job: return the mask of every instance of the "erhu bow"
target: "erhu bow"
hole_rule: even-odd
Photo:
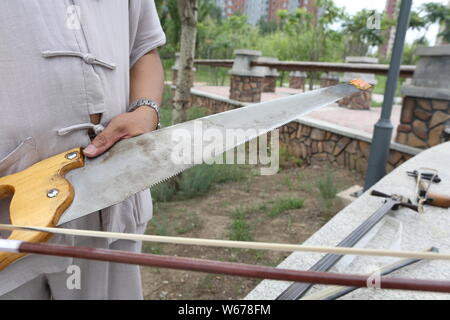
[[[29,243],[21,241],[7,240],[0,240],[0,250],[7,250],[14,253],[32,253],[52,256],[71,257],[101,261],[105,261],[154,267],[210,273],[253,278],[289,281],[297,281],[319,284],[326,284],[364,288],[423,291],[450,293],[450,281],[391,278],[384,278],[380,277],[376,279],[372,276],[327,273],[321,272],[299,271],[252,265],[189,258],[161,256],[152,254],[132,253],[125,251],[85,248],[51,244],[35,243]]]

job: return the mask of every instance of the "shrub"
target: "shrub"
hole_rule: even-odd
[[[175,185],[172,181],[168,181],[168,182],[161,183],[156,185],[151,188],[152,197],[155,202],[169,202],[172,200],[176,193],[176,189]]]

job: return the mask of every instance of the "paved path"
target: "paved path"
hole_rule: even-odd
[[[307,117],[316,119],[336,124],[368,133],[373,133],[374,126],[380,116],[381,108],[373,108],[369,111],[350,110],[345,108],[338,107],[338,104],[332,104],[310,114]],[[277,88],[276,93],[263,93],[262,97],[262,101],[268,101],[288,95],[296,94],[303,92],[300,90],[285,88]],[[228,98],[229,96],[229,87],[207,86],[200,84],[196,84],[194,88],[198,90],[222,96]],[[401,105],[397,104],[393,109],[391,120],[395,129],[400,122]],[[383,101],[383,96],[379,95],[374,95],[374,100],[378,102]],[[396,103],[401,103],[397,97]]]

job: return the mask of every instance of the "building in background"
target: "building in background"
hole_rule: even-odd
[[[275,21],[278,19],[277,12],[280,10],[288,10],[288,8],[289,0],[270,0],[269,3],[268,9],[267,16],[268,21]]]
[[[391,54],[395,39],[395,33],[396,29],[394,25],[386,31],[386,36],[389,38],[388,41],[379,47],[379,55],[383,57],[387,57]],[[397,16],[397,0],[387,0],[386,5],[385,12],[389,19],[391,19],[395,20]]]
[[[299,0],[298,3],[299,1],[298,7],[304,9],[314,16],[320,15],[320,8],[318,8],[317,4],[317,0]]]
[[[223,15],[223,16],[227,17],[238,14],[245,14],[246,3],[252,1],[242,0],[216,0],[216,4],[222,9]]]
[[[216,4],[222,9],[223,16],[227,17],[238,14],[245,14],[248,18],[248,22],[253,25],[256,25],[262,18],[266,21],[277,21],[277,12],[280,10],[287,10],[294,13],[297,8],[303,8],[315,16],[318,14],[318,9],[316,4],[316,0],[216,0]]]
[[[263,19],[267,21],[269,9],[269,0],[253,0],[249,1],[246,1],[246,5],[245,12],[248,18],[248,23],[255,25],[262,19]]]

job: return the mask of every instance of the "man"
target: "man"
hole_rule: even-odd
[[[155,130],[159,120],[156,104],[161,104],[163,88],[163,70],[156,48],[164,44],[165,40],[153,0],[78,0],[56,1],[26,0],[2,0],[0,7],[0,177],[22,170],[43,159],[76,147],[85,147],[84,152],[87,157],[96,157],[110,148],[115,142]],[[0,272],[0,299],[142,299],[141,281],[138,267],[111,263],[90,261],[68,258],[52,258],[34,255],[23,258]],[[153,211],[149,191],[139,194],[118,205],[91,214],[68,224],[63,227],[134,233],[143,233]],[[55,236],[51,242],[80,246],[135,251],[140,251],[140,243],[134,242]],[[0,201],[0,223],[9,223],[8,213],[9,199]]]

